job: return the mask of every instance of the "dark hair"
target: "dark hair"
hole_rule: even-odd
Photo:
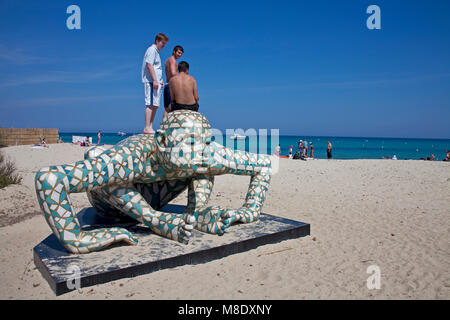
[[[185,61],[181,61],[178,66],[178,71],[181,72],[187,72],[185,71],[189,70],[189,64]]]
[[[178,45],[174,47],[173,52],[177,52],[175,51],[179,50],[184,53],[184,50],[182,46]]]

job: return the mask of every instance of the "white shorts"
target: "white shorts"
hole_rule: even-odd
[[[148,106],[158,106],[159,108],[162,89],[161,91],[162,88],[160,84],[158,88],[159,89],[155,90],[154,91],[152,83],[144,83],[145,95],[145,105]]]

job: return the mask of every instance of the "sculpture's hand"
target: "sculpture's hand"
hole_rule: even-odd
[[[178,214],[161,213],[160,218],[167,223],[164,224],[156,222],[155,223],[156,219],[148,220],[154,222],[154,224],[147,223],[151,228],[154,232],[162,236],[172,239],[181,243],[188,244],[191,234],[192,230],[194,229],[195,219],[192,215],[184,215],[180,218]]]
[[[216,206],[211,206],[199,210],[193,213],[193,214],[196,219],[196,224],[195,228],[200,231],[208,233],[213,234],[223,235],[226,229],[234,222],[239,220],[240,216],[236,210],[228,209],[224,209],[220,207]]]
[[[226,209],[221,215],[224,225],[228,226],[227,227],[231,226],[234,222],[240,221],[241,217],[241,214],[237,211],[239,210],[231,209]]]
[[[251,209],[247,207],[244,206],[236,210],[238,218],[237,222],[238,221],[244,223],[248,223],[253,222],[259,220],[259,211],[256,210],[252,208]]]

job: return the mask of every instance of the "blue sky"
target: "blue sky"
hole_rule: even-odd
[[[144,124],[144,90],[140,78],[143,54],[158,32],[164,32],[171,39],[160,55],[163,60],[169,57],[174,46],[180,44],[186,49],[182,60],[189,61],[191,74],[197,79],[200,99],[200,110],[215,128],[279,128],[282,135],[309,135],[450,138],[450,18],[450,1],[378,1],[171,1],[3,1],[0,5],[0,127],[55,127],[63,131],[117,131],[140,132]],[[81,10],[81,30],[70,30],[66,28],[67,6],[77,4]],[[376,3],[381,9],[381,30],[368,30],[366,7]],[[163,115],[160,108],[154,121],[157,127]]]

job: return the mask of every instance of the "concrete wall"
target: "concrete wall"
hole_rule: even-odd
[[[15,145],[28,145],[39,144],[41,140],[40,139],[41,135],[45,137],[47,144],[57,143],[58,137],[59,136],[58,129],[52,128],[0,128],[0,145],[14,146]]]

